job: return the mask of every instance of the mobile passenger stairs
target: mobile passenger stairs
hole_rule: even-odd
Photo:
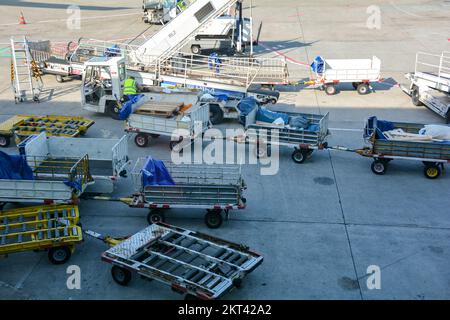
[[[39,102],[39,97],[43,87],[43,83],[39,69],[30,51],[28,40],[24,37],[20,40],[16,40],[13,36],[10,40],[11,46],[11,82],[14,93],[16,103],[31,100],[35,102]]]

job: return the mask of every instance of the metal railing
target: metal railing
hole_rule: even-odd
[[[419,52],[416,54],[415,73],[417,74],[418,72],[429,73],[437,77],[437,82],[440,84],[444,83],[448,84],[450,80],[450,52],[443,51],[440,55],[436,54],[432,54],[423,52]]]

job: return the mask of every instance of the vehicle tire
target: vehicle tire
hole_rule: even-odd
[[[131,280],[132,275],[130,271],[123,268],[117,266],[113,266],[111,270],[111,274],[114,281],[118,284],[122,286],[127,286]]]
[[[275,98],[271,98],[270,100],[269,98],[269,104],[272,104],[273,105],[277,103],[279,101]]]
[[[411,93],[411,100],[413,104],[413,105],[418,106],[423,106],[423,104],[424,103],[420,102],[420,93],[418,88],[416,87],[414,87]]]
[[[120,120],[119,115],[120,109],[117,104],[116,102],[112,102],[107,104],[106,109],[107,114],[113,119],[116,120]]]
[[[191,52],[196,55],[199,55],[201,52],[201,47],[198,45],[195,45],[191,46]]]
[[[155,209],[151,209],[147,216],[147,221],[149,225],[151,225],[157,223],[161,223],[165,222],[165,216],[163,211]]]
[[[60,265],[64,264],[70,259],[71,255],[71,251],[69,247],[53,247],[55,248],[51,248],[48,252],[48,257],[51,263],[55,265]]]
[[[255,150],[255,155],[257,159],[261,159],[266,158],[271,156],[271,146],[268,144],[263,143],[261,144],[257,144]]]
[[[55,77],[57,82],[59,83],[63,83],[64,81],[64,77],[61,75],[56,75]]]
[[[0,135],[0,147],[5,148],[9,146],[11,141],[10,137],[4,136],[5,135]]]
[[[337,93],[337,89],[335,85],[329,84],[331,85],[325,85],[325,88],[324,88],[327,95],[335,95]]]
[[[442,171],[439,165],[437,164],[433,164],[429,165],[426,165],[424,171],[425,176],[429,179],[434,180],[440,177]]]
[[[214,104],[212,105],[210,105],[210,120],[213,125],[216,125],[222,123],[224,115],[222,110],[219,105]]]
[[[209,229],[216,229],[220,228],[223,222],[223,218],[221,212],[223,211],[221,210],[213,210],[215,211],[210,211],[205,214],[205,223]]]
[[[307,160],[308,156],[308,150],[298,149],[297,149],[293,152],[292,157],[292,159],[295,163],[300,164],[302,164]]]
[[[352,85],[355,90],[357,90],[359,83],[355,82],[353,82]]]
[[[361,95],[365,95],[369,93],[370,89],[368,84],[366,83],[360,83],[357,88],[358,93]]]
[[[372,172],[377,175],[383,175],[386,173],[387,169],[387,162],[379,160],[376,160],[372,163],[371,168]]]
[[[144,148],[148,146],[150,138],[149,135],[148,135],[144,133],[140,133],[136,135],[134,140],[136,145],[141,148]]]

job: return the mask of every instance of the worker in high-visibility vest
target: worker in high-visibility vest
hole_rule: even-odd
[[[132,76],[129,77],[129,78],[125,80],[123,90],[123,96],[125,101],[127,101],[134,96],[138,94],[138,90],[139,88],[134,77]]]
[[[177,5],[180,11],[184,11],[187,8],[188,4],[186,3],[187,1],[178,0],[177,3]]]

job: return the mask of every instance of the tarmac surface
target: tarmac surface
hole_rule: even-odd
[[[283,148],[280,152],[280,170],[276,176],[262,176],[257,165],[243,165],[243,174],[247,184],[248,209],[232,213],[221,229],[209,231],[203,222],[203,212],[196,210],[175,210],[168,215],[168,223],[246,244],[265,256],[264,263],[244,280],[244,287],[227,295],[227,299],[450,299],[450,222],[449,175],[433,181],[425,179],[421,162],[393,161],[386,176],[375,176],[370,169],[371,160],[349,152],[319,151],[303,165],[292,163],[291,150]],[[331,58],[370,58],[375,55],[381,59],[384,82],[374,85],[375,92],[362,97],[345,84],[335,97],[304,86],[284,86],[279,104],[280,109],[323,114],[330,112],[331,144],[358,149],[364,145],[362,128],[366,119],[373,114],[385,120],[441,124],[445,121],[427,108],[412,105],[410,98],[399,89],[398,84],[407,82],[403,75],[414,70],[415,54],[419,51],[438,53],[450,50],[450,3],[442,0],[373,0],[370,7],[358,0],[334,1],[254,0],[255,25],[264,22],[257,53],[266,56],[288,56],[292,82],[310,78],[308,64],[318,55]],[[94,119],[96,123],[85,137],[119,138],[124,134],[122,124],[103,115],[81,110],[79,80],[58,84],[52,76],[44,76],[45,87],[41,103],[15,104],[10,86],[8,46],[10,36],[25,35],[33,40],[49,40],[64,43],[81,37],[106,40],[131,39],[148,27],[141,21],[141,1],[97,1],[73,0],[81,9],[81,29],[74,30],[67,28],[67,5],[54,0],[0,1],[0,74],[0,122],[16,114],[46,114],[79,115]],[[100,255],[108,247],[98,240],[86,238],[66,266],[53,266],[48,261],[46,253],[25,252],[0,259],[0,299],[183,299],[164,285],[135,278],[127,289],[114,284],[110,274],[110,265],[100,261]],[[146,210],[132,209],[115,202],[82,201],[80,205],[83,227],[101,233],[120,236],[132,234],[146,227]],[[167,139],[161,138],[145,149],[138,149],[129,137],[130,160],[149,155],[166,160],[170,154]],[[82,273],[82,290],[69,290],[66,285],[68,265],[79,265]],[[381,289],[370,290],[367,285],[368,267],[374,265],[381,269]],[[131,178],[120,182],[114,195],[125,195],[132,192]],[[379,8],[381,23],[379,30],[367,28],[367,22]],[[27,22],[26,26],[17,24],[21,10]],[[2,151],[17,153],[16,146]],[[219,127],[235,126],[231,123]]]

